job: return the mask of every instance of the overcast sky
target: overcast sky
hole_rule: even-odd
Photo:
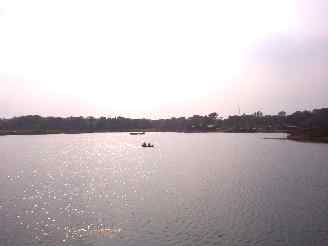
[[[263,0],[191,1],[169,0],[161,1],[55,0],[0,0],[0,117],[11,117],[25,114],[56,115],[78,115],[144,117],[154,118],[209,113],[215,111],[224,116],[238,113],[238,104],[242,112],[249,113],[260,110],[268,114],[274,114],[283,109],[290,113],[294,111],[328,106],[328,1],[282,0],[267,1]]]

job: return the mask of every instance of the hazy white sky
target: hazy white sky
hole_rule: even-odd
[[[25,114],[58,115],[77,115],[145,117],[152,118],[209,113],[215,111],[222,115],[235,114],[239,104],[243,112],[263,111],[267,113],[275,113],[283,109],[288,112],[327,106],[328,80],[328,16],[328,1],[284,0],[267,1],[263,0],[191,1],[170,0],[162,1],[55,0],[0,0],[0,117],[8,117]]]

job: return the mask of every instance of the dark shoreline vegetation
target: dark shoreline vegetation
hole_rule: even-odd
[[[234,132],[238,133],[259,132],[284,132],[289,133],[288,139],[300,141],[328,142],[328,108],[322,108],[309,111],[298,111],[287,116],[283,110],[276,115],[264,115],[259,111],[252,114],[235,115],[224,118],[220,117],[216,112],[211,113],[207,115],[194,115],[190,117],[174,117],[167,119],[159,119],[155,120],[149,119],[133,119],[122,117],[101,117],[97,118],[93,117],[44,117],[37,115],[31,115],[16,117],[8,119],[0,119],[0,135],[30,135],[53,134],[59,134],[61,133],[70,134],[104,132],[133,132],[137,131],[180,132],[192,133],[203,132]]]

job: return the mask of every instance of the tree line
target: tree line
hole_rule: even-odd
[[[258,111],[253,114],[233,115],[223,119],[219,114],[215,112],[205,115],[194,115],[190,117],[174,117],[166,119],[134,119],[122,117],[101,117],[97,118],[93,117],[44,117],[37,115],[28,115],[6,119],[4,118],[0,119],[0,130],[5,131],[37,131],[88,132],[111,131],[126,131],[143,130],[166,131],[191,132],[212,131],[275,131],[286,130],[290,127],[309,128],[315,128],[328,129],[328,108],[323,108],[310,111],[298,111],[288,115],[283,110],[275,115],[264,115],[262,112]]]

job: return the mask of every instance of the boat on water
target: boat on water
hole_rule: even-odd
[[[154,145],[150,143],[147,144],[145,141],[141,146],[143,147],[147,147],[151,148],[155,146]]]
[[[143,135],[146,133],[144,132],[131,132],[128,134],[133,135]]]

